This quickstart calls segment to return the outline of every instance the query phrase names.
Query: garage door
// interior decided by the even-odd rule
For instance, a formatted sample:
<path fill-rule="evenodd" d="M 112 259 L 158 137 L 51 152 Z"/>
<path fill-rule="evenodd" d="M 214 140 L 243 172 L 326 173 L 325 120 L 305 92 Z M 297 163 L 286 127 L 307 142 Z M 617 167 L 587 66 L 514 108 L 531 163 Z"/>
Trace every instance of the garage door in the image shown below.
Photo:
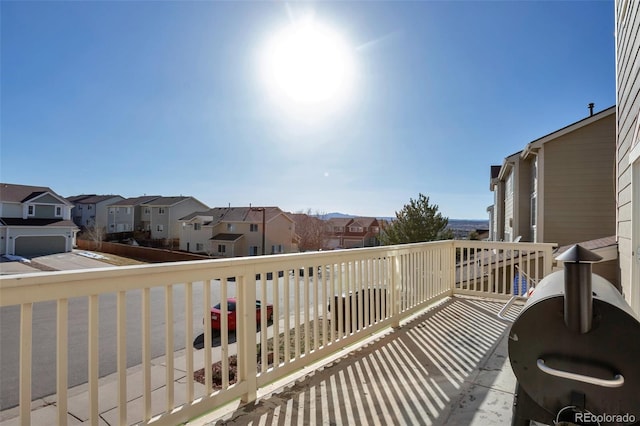
<path fill-rule="evenodd" d="M 17 237 L 15 241 L 15 254 L 19 256 L 26 256 L 24 257 L 35 256 L 65 252 L 66 246 L 64 236 L 48 236 L 40 237 L 24 236 L 22 237 Z"/>

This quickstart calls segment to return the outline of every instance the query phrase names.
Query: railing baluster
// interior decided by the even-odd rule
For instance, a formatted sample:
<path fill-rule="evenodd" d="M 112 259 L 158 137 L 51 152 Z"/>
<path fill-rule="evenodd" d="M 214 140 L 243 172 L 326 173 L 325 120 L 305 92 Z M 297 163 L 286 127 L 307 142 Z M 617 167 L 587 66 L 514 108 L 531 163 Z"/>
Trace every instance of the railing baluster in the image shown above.
<path fill-rule="evenodd" d="M 165 288 L 165 352 L 166 374 L 166 411 L 171 412 L 174 407 L 174 336 L 173 291 L 173 286 L 168 284 Z"/>
<path fill-rule="evenodd" d="M 313 269 L 305 266 L 304 283 L 303 295 L 304 299 L 304 353 L 307 354 L 311 352 L 310 341 L 310 326 L 309 322 L 310 318 L 309 311 L 311 307 L 310 295 L 310 291 L 309 287 L 310 283 L 310 276 Z"/>
<path fill-rule="evenodd" d="M 336 295 L 337 297 L 335 274 L 336 264 L 331 264 L 329 272 L 329 276 L 330 286 L 331 292 L 329 297 L 330 313 L 331 317 L 330 338 L 331 343 L 335 342 L 336 338 L 336 328 L 339 324 L 339 312 L 335 302 L 336 302 Z"/>
<path fill-rule="evenodd" d="M 212 362 L 211 347 L 212 335 L 211 304 L 211 280 L 204 280 L 202 283 L 202 299 L 204 338 L 204 364 L 205 386 L 205 395 L 208 396 L 212 394 Z M 224 315 L 222 312 L 226 305 L 226 284 L 227 280 L 226 277 L 221 279 L 221 284 L 220 317 L 218 320 L 220 324 L 220 332 L 222 338 L 224 321 Z M 221 343 L 221 351 L 225 347 Z"/>
<path fill-rule="evenodd" d="M 273 295 L 274 314 L 273 333 L 273 367 L 278 369 L 280 362 L 280 341 L 279 343 L 281 308 L 279 295 L 280 281 L 278 276 L 274 275 L 274 282 L 272 287 Z M 289 276 L 286 270 L 283 273 L 283 279 L 282 281 L 285 288 L 288 287 Z"/>
<path fill-rule="evenodd" d="M 116 323 L 117 331 L 117 364 L 118 386 L 118 412 L 119 424 L 127 424 L 127 362 L 126 357 L 127 353 L 126 344 L 127 337 L 126 326 L 126 291 L 119 291 L 117 295 L 117 300 L 116 315 L 117 319 Z"/>
<path fill-rule="evenodd" d="M 20 423 L 28 426 L 31 422 L 30 414 L 31 402 L 32 353 L 33 346 L 32 337 L 32 327 L 33 307 L 33 303 L 25 303 L 21 305 L 20 313 L 20 374 L 19 385 Z"/>
<path fill-rule="evenodd" d="M 261 368 L 261 372 L 265 372 L 267 370 L 268 362 L 268 357 L 267 359 L 268 351 L 267 345 L 268 329 L 267 295 L 266 273 L 261 273 L 261 291 L 260 295 L 261 307 L 260 341 Z M 272 285 L 275 285 L 275 280 L 277 280 L 277 273 L 272 272 Z"/>
<path fill-rule="evenodd" d="M 66 425 L 68 416 L 67 407 L 68 369 L 68 299 L 59 299 L 57 303 L 57 324 L 56 343 L 57 347 L 56 364 L 57 390 L 57 404 L 58 408 L 57 413 L 57 423 L 62 426 Z"/>
<path fill-rule="evenodd" d="M 142 291 L 142 352 L 143 374 L 143 390 L 144 412 L 144 420 L 148 421 L 151 417 L 151 358 L 150 305 L 150 288 L 146 287 Z"/>
<path fill-rule="evenodd" d="M 284 327 L 283 331 L 284 347 L 284 361 L 285 365 L 289 363 L 290 359 L 290 340 L 289 336 L 290 332 L 290 293 L 291 279 L 287 269 L 285 276 L 284 285 L 284 296 L 283 300 L 284 306 Z M 295 276 L 295 270 L 294 273 Z"/>
<path fill-rule="evenodd" d="M 228 281 L 225 277 L 221 282 L 220 319 L 221 357 L 222 389 L 226 389 L 229 384 L 229 371 L 228 367 L 229 361 L 228 335 L 229 331 L 228 314 Z M 208 344 L 205 354 L 206 370 L 209 374 L 207 390 L 210 394 L 213 390 L 212 375 L 212 365 L 211 344 Z M 237 284 L 236 295 L 236 335 L 238 330 L 240 312 L 238 312 L 238 304 L 242 302 L 239 296 L 240 286 L 239 279 L 236 275 L 235 279 Z M 209 299 L 207 306 L 211 306 L 210 297 L 210 284 L 207 292 Z"/>
<path fill-rule="evenodd" d="M 187 394 L 186 403 L 189 404 L 194 400 L 194 372 L 193 349 L 193 321 L 192 317 L 193 307 L 193 283 L 188 281 L 185 285 L 185 325 L 186 329 L 185 336 L 186 360 L 187 386 Z M 205 330 L 210 327 L 211 317 L 206 310 L 203 315 L 203 329 Z"/>
<path fill-rule="evenodd" d="M 294 318 L 294 334 L 295 338 L 294 341 L 295 359 L 300 359 L 300 283 L 299 268 L 296 268 L 294 272 Z"/>
<path fill-rule="evenodd" d="M 88 313 L 89 317 L 88 326 L 88 370 L 90 421 L 92 425 L 97 426 L 99 422 L 98 386 L 99 372 L 99 337 L 98 332 L 99 328 L 98 303 L 98 295 L 91 295 L 89 298 L 89 306 Z"/>

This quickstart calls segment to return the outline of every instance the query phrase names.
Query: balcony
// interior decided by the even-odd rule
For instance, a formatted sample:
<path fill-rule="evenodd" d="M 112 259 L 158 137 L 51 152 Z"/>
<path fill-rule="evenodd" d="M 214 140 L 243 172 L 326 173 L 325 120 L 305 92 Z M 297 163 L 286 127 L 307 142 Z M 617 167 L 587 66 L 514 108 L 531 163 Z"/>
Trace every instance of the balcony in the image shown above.
<path fill-rule="evenodd" d="M 450 408 L 462 404 L 480 413 L 483 409 L 477 395 L 490 396 L 488 383 L 510 368 L 504 357 L 506 323 L 496 316 L 511 294 L 515 274 L 523 274 L 536 282 L 552 270 L 552 244 L 445 241 L 439 242 L 314 253 L 214 260 L 0 277 L 2 393 L 0 419 L 5 424 L 139 424 L 170 425 L 186 422 L 225 407 L 240 407 L 232 416 L 269 420 L 283 415 L 295 422 L 331 421 L 340 423 L 355 417 L 366 423 L 388 423 L 384 419 L 404 419 L 405 423 L 441 423 L 468 415 Z M 236 330 L 228 330 L 226 304 L 222 304 L 221 332 L 215 333 L 208 326 L 211 306 L 230 297 L 237 298 Z M 260 304 L 260 321 L 256 320 L 256 299 L 273 305 L 274 319 L 268 322 L 265 303 Z M 280 385 L 313 372 L 306 380 L 268 397 Z M 206 344 L 203 350 L 193 349 L 194 337 L 203 332 Z"/>

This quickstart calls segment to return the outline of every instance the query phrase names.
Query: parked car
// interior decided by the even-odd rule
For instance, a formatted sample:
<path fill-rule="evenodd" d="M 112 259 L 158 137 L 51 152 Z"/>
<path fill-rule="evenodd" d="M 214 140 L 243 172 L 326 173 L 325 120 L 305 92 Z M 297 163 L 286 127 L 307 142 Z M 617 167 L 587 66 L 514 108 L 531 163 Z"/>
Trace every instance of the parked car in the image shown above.
<path fill-rule="evenodd" d="M 236 330 L 236 298 L 227 298 L 227 305 L 228 330 Z M 221 328 L 221 304 L 217 304 L 211 308 L 211 328 L 217 330 Z M 272 323 L 273 319 L 273 304 L 266 304 L 265 308 L 267 321 Z M 257 325 L 261 323 L 261 302 L 257 300 L 255 304 L 256 308 L 256 312 L 255 316 Z"/>

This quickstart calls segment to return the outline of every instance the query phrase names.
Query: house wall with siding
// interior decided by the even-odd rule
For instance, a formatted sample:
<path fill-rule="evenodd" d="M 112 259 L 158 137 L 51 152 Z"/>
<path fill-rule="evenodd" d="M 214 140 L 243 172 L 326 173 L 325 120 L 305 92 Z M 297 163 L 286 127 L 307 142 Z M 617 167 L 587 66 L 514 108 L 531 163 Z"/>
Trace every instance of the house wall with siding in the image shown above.
<path fill-rule="evenodd" d="M 621 284 L 625 297 L 636 313 L 640 314 L 640 263 L 634 250 L 639 251 L 640 243 L 640 160 L 636 156 L 639 149 L 638 134 L 640 126 L 640 55 L 640 2 L 633 0 L 617 0 L 615 4 L 616 10 L 616 80 L 617 102 L 617 145 L 616 149 L 617 181 L 617 202 L 618 202 L 616 235 L 618 240 Z"/>
<path fill-rule="evenodd" d="M 532 242 L 530 214 L 531 198 L 531 169 L 530 162 L 518 159 L 516 163 L 517 181 L 517 215 L 515 216 L 517 221 L 517 226 L 515 230 L 516 234 L 514 237 L 520 236 L 523 242 Z"/>
<path fill-rule="evenodd" d="M 560 246 L 615 235 L 615 199 L 614 180 L 615 114 L 610 115 L 546 143 L 540 149 L 539 156 L 544 156 L 544 189 L 542 195 L 544 199 L 544 209 L 543 213 L 544 229 L 541 242 L 557 242 Z"/>
<path fill-rule="evenodd" d="M 505 241 L 511 241 L 515 238 L 513 234 L 514 214 L 514 179 L 513 168 L 505 178 L 505 186 L 504 209 L 504 233 L 503 237 Z"/>

